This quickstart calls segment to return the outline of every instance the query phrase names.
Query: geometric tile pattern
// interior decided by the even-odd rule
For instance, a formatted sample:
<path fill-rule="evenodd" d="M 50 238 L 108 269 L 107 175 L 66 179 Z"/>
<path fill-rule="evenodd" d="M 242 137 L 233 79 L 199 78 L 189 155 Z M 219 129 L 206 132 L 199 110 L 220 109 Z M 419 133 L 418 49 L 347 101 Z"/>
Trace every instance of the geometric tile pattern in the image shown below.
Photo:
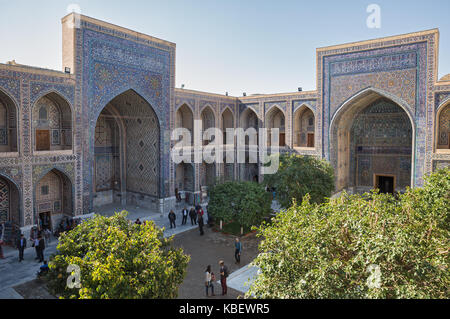
<path fill-rule="evenodd" d="M 417 187 L 423 184 L 423 174 L 450 162 L 450 154 L 433 152 L 438 140 L 444 141 L 444 135 L 437 132 L 437 110 L 450 95 L 450 83 L 437 83 L 437 32 L 431 31 L 322 49 L 317 49 L 317 91 L 267 95 L 257 95 L 237 98 L 211 93 L 175 89 L 175 45 L 83 16 L 80 27 L 73 34 L 74 69 L 72 74 L 32 67 L 0 64 L 0 94 L 9 114 L 6 126 L 0 106 L 0 149 L 10 142 L 10 150 L 20 155 L 11 157 L 0 156 L 0 175 L 18 188 L 17 210 L 21 212 L 20 225 L 36 224 L 38 207 L 34 198 L 39 180 L 54 168 L 66 175 L 68 188 L 60 201 L 46 202 L 54 209 L 62 206 L 64 211 L 74 210 L 77 215 L 92 211 L 93 195 L 93 182 L 96 177 L 106 184 L 107 174 L 118 176 L 124 167 L 120 167 L 117 145 L 102 149 L 97 148 L 95 138 L 97 119 L 104 107 L 116 97 L 129 90 L 136 92 L 145 102 L 152 116 L 137 112 L 124 127 L 132 138 L 126 141 L 131 155 L 126 161 L 130 166 L 129 176 L 143 176 L 140 182 L 127 181 L 127 188 L 164 198 L 173 196 L 175 181 L 175 167 L 170 158 L 170 130 L 174 128 L 176 107 L 186 104 L 193 110 L 193 119 L 201 119 L 201 111 L 209 105 L 212 115 L 207 120 L 219 125 L 223 111 L 229 107 L 236 126 L 244 109 L 254 110 L 261 124 L 266 122 L 266 111 L 277 105 L 283 113 L 287 145 L 293 145 L 294 113 L 305 104 L 314 112 L 315 148 L 298 152 L 330 159 L 330 140 L 330 121 L 341 105 L 363 90 L 374 89 L 400 101 L 413 120 L 414 133 L 412 179 Z M 50 105 L 47 109 L 47 127 L 54 130 L 51 135 L 53 144 L 69 146 L 63 153 L 56 150 L 49 154 L 34 155 L 34 132 L 37 104 L 54 94 L 65 101 L 71 110 L 72 123 L 65 118 L 59 121 Z M 244 166 L 208 167 L 195 163 L 192 174 L 195 178 L 195 192 L 199 191 L 201 179 L 210 181 L 223 172 L 229 177 L 234 171 L 234 178 L 244 174 Z M 375 143 L 361 149 L 360 168 L 375 166 L 367 155 L 381 151 Z M 94 164 L 96 152 L 99 156 L 112 156 L 95 177 Z M 400 172 L 412 166 L 407 158 L 400 157 L 395 166 Z M 448 127 L 447 112 L 442 112 L 443 128 Z M 391 144 L 386 152 L 401 151 Z M 145 132 L 135 129 L 142 126 L 149 127 Z"/>
<path fill-rule="evenodd" d="M 445 146 L 442 148 L 448 148 L 449 146 L 450 130 L 450 106 L 448 105 L 440 112 L 438 122 L 439 127 L 438 138 L 438 147 L 441 146 Z"/>
<path fill-rule="evenodd" d="M 7 182 L 5 182 L 1 177 L 0 179 L 0 222 L 4 222 L 8 221 L 10 207 L 9 206 L 9 188 Z"/>

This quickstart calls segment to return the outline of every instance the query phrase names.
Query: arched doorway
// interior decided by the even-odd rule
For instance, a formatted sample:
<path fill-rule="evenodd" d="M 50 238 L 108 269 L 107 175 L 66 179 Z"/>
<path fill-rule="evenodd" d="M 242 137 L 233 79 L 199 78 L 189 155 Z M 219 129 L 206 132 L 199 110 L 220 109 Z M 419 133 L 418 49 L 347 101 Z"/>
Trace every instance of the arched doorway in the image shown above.
<path fill-rule="evenodd" d="M 279 146 L 282 147 L 286 146 L 285 121 L 285 116 L 282 110 L 274 105 L 269 111 L 266 115 L 266 126 L 269 130 L 268 139 L 268 146 L 271 146 L 271 138 L 273 133 L 273 129 L 278 129 L 279 131 Z"/>
<path fill-rule="evenodd" d="M 193 165 L 194 164 L 182 162 L 176 166 L 175 175 L 175 185 L 176 191 L 175 189 L 176 196 L 178 191 L 181 197 L 185 199 L 189 203 L 193 203 L 194 197 L 193 197 L 195 190 L 195 177 Z"/>
<path fill-rule="evenodd" d="M 183 141 L 183 146 L 193 146 L 194 123 L 194 119 L 193 112 L 190 107 L 186 104 L 184 104 L 176 110 L 176 114 L 175 127 L 178 128 L 184 128 L 189 130 L 191 135 L 191 140 L 189 141 Z"/>
<path fill-rule="evenodd" d="M 60 221 L 65 217 L 73 217 L 73 193 L 71 180 L 62 171 L 55 169 L 53 169 L 42 177 L 36 185 L 35 192 L 35 205 L 37 214 L 35 219 L 36 223 L 39 223 L 41 229 L 47 229 L 54 231 L 58 226 Z"/>
<path fill-rule="evenodd" d="M 133 90 L 128 90 L 111 100 L 102 110 L 97 120 L 93 142 L 94 146 L 94 172 L 93 191 L 94 195 L 93 206 L 97 208 L 106 205 L 122 205 L 131 204 L 156 209 L 155 203 L 160 197 L 160 128 L 158 119 L 151 105 Z"/>
<path fill-rule="evenodd" d="M 228 144 L 227 139 L 227 129 L 233 129 L 234 127 L 234 118 L 233 114 L 228 107 L 223 111 L 221 119 L 222 121 L 222 125 L 223 139 L 223 144 Z M 234 140 L 232 137 L 231 140 L 232 141 L 234 142 Z M 231 135 L 234 136 L 234 134 Z M 232 144 L 234 144 L 233 143 L 229 143 Z"/>
<path fill-rule="evenodd" d="M 375 188 L 387 193 L 403 191 L 406 187 L 411 185 L 413 170 L 413 148 L 414 140 L 413 133 L 414 129 L 410 116 L 404 108 L 392 100 L 373 91 L 369 91 L 346 103 L 333 119 L 330 128 L 330 160 L 335 169 L 337 191 L 349 188 L 356 192 L 365 192 Z"/>
<path fill-rule="evenodd" d="M 303 105 L 295 111 L 294 116 L 294 147 L 303 147 L 314 148 L 315 142 L 315 118 L 314 114 L 310 108 L 305 105 Z"/>
<path fill-rule="evenodd" d="M 72 150 L 72 115 L 71 108 L 68 102 L 58 94 L 53 92 L 42 97 L 34 104 L 32 112 L 32 120 L 34 151 Z"/>
<path fill-rule="evenodd" d="M 201 186 L 204 187 L 209 187 L 214 185 L 216 181 L 216 163 L 209 163 L 203 162 L 201 165 Z"/>
<path fill-rule="evenodd" d="M 17 138 L 18 118 L 17 109 L 16 105 L 11 98 L 0 89 L 0 152 L 18 152 Z"/>
<path fill-rule="evenodd" d="M 14 245 L 17 237 L 20 231 L 20 227 L 24 225 L 21 217 L 20 200 L 20 194 L 18 189 L 16 185 L 7 178 L 0 175 L 0 224 L 4 224 L 4 233 L 3 240 L 6 244 L 10 245 Z"/>
<path fill-rule="evenodd" d="M 254 142 L 256 146 L 258 143 L 258 135 L 259 123 L 259 119 L 257 115 L 254 110 L 248 107 L 248 108 L 243 111 L 240 117 L 240 125 L 244 130 L 245 131 L 249 129 L 250 128 L 252 128 L 256 130 L 256 139 Z M 249 136 L 245 136 L 245 145 L 249 145 L 250 141 L 250 140 Z"/>
<path fill-rule="evenodd" d="M 210 106 L 206 106 L 201 113 L 202 127 L 202 135 L 203 137 L 203 132 L 210 128 L 214 128 L 216 127 L 215 122 L 215 116 L 213 111 Z M 207 140 L 203 140 L 203 145 L 205 146 L 207 145 L 211 142 Z M 215 140 L 215 136 L 213 140 Z"/>
<path fill-rule="evenodd" d="M 441 106 L 438 110 L 437 115 L 437 119 L 436 124 L 437 122 L 436 148 L 437 152 L 446 152 L 446 153 L 450 152 L 450 100 L 447 103 Z"/>

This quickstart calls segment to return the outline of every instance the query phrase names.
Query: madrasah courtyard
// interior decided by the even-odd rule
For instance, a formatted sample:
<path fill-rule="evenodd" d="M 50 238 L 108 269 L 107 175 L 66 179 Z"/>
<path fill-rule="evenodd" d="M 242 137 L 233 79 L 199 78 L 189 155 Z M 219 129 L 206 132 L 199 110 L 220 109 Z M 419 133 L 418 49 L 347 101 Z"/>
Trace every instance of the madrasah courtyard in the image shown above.
<path fill-rule="evenodd" d="M 331 163 L 335 171 L 336 194 L 343 190 L 357 193 L 379 188 L 386 192 L 401 192 L 407 187 L 421 187 L 426 175 L 436 170 L 450 165 L 450 74 L 438 79 L 439 30 L 435 29 L 345 44 L 333 45 L 316 49 L 317 90 L 272 94 L 233 96 L 175 88 L 175 60 L 176 44 L 86 16 L 72 13 L 62 18 L 63 67 L 62 71 L 22 65 L 12 61 L 0 65 L 0 221 L 6 224 L 4 241 L 12 246 L 19 233 L 29 234 L 32 228 L 39 225 L 54 230 L 63 218 L 83 218 L 95 212 L 107 214 L 111 211 L 125 209 L 142 218 L 150 216 L 167 228 L 166 216 L 169 210 L 207 202 L 207 189 L 216 179 L 257 181 L 263 183 L 264 177 L 260 172 L 261 162 L 249 163 L 250 154 L 259 150 L 245 146 L 246 163 L 218 163 L 174 163 L 171 156 L 176 143 L 170 137 L 173 130 L 181 127 L 194 132 L 194 121 L 201 121 L 203 130 L 215 127 L 224 131 L 228 128 L 264 128 L 278 134 L 280 151 L 323 158 Z M 187 143 L 181 147 L 194 155 L 193 147 Z M 228 145 L 226 137 L 221 144 L 236 151 L 235 144 Z M 209 143 L 204 141 L 201 149 Z"/>

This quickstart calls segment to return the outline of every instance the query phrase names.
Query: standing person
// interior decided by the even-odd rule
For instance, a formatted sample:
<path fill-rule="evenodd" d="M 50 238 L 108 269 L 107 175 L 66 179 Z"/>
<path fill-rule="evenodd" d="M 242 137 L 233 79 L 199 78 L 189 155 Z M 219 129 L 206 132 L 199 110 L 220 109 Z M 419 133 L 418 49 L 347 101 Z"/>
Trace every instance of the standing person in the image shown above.
<path fill-rule="evenodd" d="M 171 230 L 172 228 L 176 228 L 176 224 L 175 223 L 176 217 L 175 213 L 171 210 L 168 217 L 169 217 L 170 225 Z"/>
<path fill-rule="evenodd" d="M 44 235 L 46 243 L 47 247 L 51 241 L 51 236 L 52 234 L 50 229 L 48 228 L 47 227 L 44 231 Z"/>
<path fill-rule="evenodd" d="M 204 236 L 204 230 L 203 232 L 204 223 L 203 218 L 199 213 L 198 215 L 198 223 L 201 237 L 203 234 Z"/>
<path fill-rule="evenodd" d="M 194 207 L 193 206 L 190 210 L 189 215 L 191 220 L 191 224 L 194 225 L 194 224 L 197 225 L 197 220 L 196 215 L 197 215 Z"/>
<path fill-rule="evenodd" d="M 33 242 L 32 246 L 35 248 L 36 256 L 35 260 L 40 260 L 39 244 L 39 240 L 37 235 L 33 240 Z"/>
<path fill-rule="evenodd" d="M 38 246 L 39 258 L 39 262 L 43 262 L 44 260 L 45 240 L 44 242 L 44 240 L 42 236 L 43 235 L 39 235 L 38 240 Z"/>
<path fill-rule="evenodd" d="M 4 242 L 3 243 L 4 237 L 4 227 L 5 229 L 4 223 L 0 223 L 0 259 L 5 259 L 4 255 L 3 254 L 3 250 L 2 246 Z"/>
<path fill-rule="evenodd" d="M 210 226 L 208 227 L 212 227 L 213 223 L 213 218 L 210 213 L 209 209 L 209 205 L 207 205 L 206 210 L 207 217 L 208 219 L 207 224 Z"/>
<path fill-rule="evenodd" d="M 235 259 L 237 264 L 241 263 L 240 262 L 240 260 L 242 249 L 242 243 L 241 243 L 239 238 L 237 237 L 235 241 Z"/>
<path fill-rule="evenodd" d="M 208 296 L 208 291 L 210 287 L 211 289 L 211 296 L 215 296 L 214 291 L 214 287 L 213 283 L 215 279 L 214 273 L 211 272 L 211 265 L 208 265 L 206 271 L 205 275 L 206 293 L 207 298 Z"/>
<path fill-rule="evenodd" d="M 186 207 L 184 207 L 184 209 L 182 211 L 182 225 L 185 225 L 187 223 L 188 211 Z"/>
<path fill-rule="evenodd" d="M 199 216 L 203 217 L 204 213 L 203 209 L 200 205 L 197 211 L 198 217 L 201 217 Z"/>
<path fill-rule="evenodd" d="M 18 239 L 17 247 L 19 251 L 19 262 L 23 261 L 24 259 L 24 249 L 26 248 L 27 244 L 26 238 L 25 238 L 23 234 L 21 234 L 19 241 Z"/>
<path fill-rule="evenodd" d="M 222 289 L 222 295 L 226 295 L 227 293 L 227 279 L 228 275 L 229 275 L 227 266 L 223 263 L 225 262 L 221 260 L 220 262 L 219 260 L 220 270 L 220 278 Z"/>

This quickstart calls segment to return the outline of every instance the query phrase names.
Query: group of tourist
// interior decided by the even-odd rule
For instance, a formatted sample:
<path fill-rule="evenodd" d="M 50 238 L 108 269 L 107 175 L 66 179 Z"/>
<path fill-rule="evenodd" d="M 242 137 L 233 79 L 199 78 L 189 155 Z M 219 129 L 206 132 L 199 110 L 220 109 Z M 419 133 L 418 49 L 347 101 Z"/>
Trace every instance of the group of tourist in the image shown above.
<path fill-rule="evenodd" d="M 216 279 L 215 275 L 212 271 L 211 269 L 211 265 L 208 265 L 206 269 L 205 276 L 205 285 L 206 297 L 208 297 L 209 296 L 208 291 L 209 293 L 209 289 L 211 289 L 211 296 L 215 296 L 214 291 L 214 283 Z M 223 260 L 222 260 L 220 261 L 219 262 L 219 266 L 220 280 L 222 291 L 222 296 L 226 295 L 227 293 L 227 279 L 229 275 L 228 267 L 225 264 Z"/>
<path fill-rule="evenodd" d="M 36 259 L 40 263 L 44 261 L 44 252 L 46 244 L 43 235 L 44 231 L 38 231 L 36 227 L 33 227 L 30 233 L 30 240 L 32 243 L 32 247 L 34 247 L 36 251 L 36 256 L 35 261 Z M 21 234 L 17 241 L 17 248 L 19 252 L 19 262 L 22 262 L 24 259 L 24 251 L 27 247 L 27 240 L 24 235 L 25 234 Z M 0 223 L 0 259 L 4 259 L 3 251 L 2 246 L 5 242 L 3 240 L 5 231 L 4 230 L 4 223 Z"/>
<path fill-rule="evenodd" d="M 81 223 L 81 220 L 76 220 L 70 217 L 64 217 L 60 222 L 54 233 L 55 237 L 59 237 L 59 236 L 61 233 L 69 231 L 73 229 L 80 223 Z"/>
<path fill-rule="evenodd" d="M 223 260 L 219 261 L 220 268 L 219 270 L 220 276 L 220 280 L 222 291 L 222 296 L 227 295 L 227 279 L 229 275 L 228 267 L 225 264 Z M 211 296 L 215 296 L 214 291 L 214 283 L 216 279 L 214 274 L 211 269 L 211 265 L 208 265 L 206 269 L 205 276 L 206 296 L 209 296 L 208 292 L 211 288 Z M 239 238 L 235 238 L 235 256 L 236 264 L 239 264 L 241 260 L 242 245 Z"/>
<path fill-rule="evenodd" d="M 46 230 L 40 230 L 36 228 L 33 228 L 30 233 L 30 237 L 29 239 L 35 249 L 36 254 L 35 261 L 36 259 L 39 263 L 44 262 L 44 253 L 46 245 L 46 240 L 43 238 L 47 238 L 47 243 L 49 242 L 48 233 Z M 22 262 L 24 259 L 24 251 L 27 246 L 27 241 L 24 235 L 25 234 L 21 234 L 17 242 L 17 248 L 19 251 L 19 262 Z"/>
<path fill-rule="evenodd" d="M 204 235 L 204 231 L 203 229 L 205 224 L 204 219 L 206 216 L 202 206 L 198 205 L 192 208 L 188 211 L 187 207 L 185 206 L 181 213 L 182 217 L 181 225 L 186 225 L 188 216 L 190 217 L 191 225 L 199 225 L 200 236 Z M 176 220 L 177 218 L 175 213 L 172 209 L 168 215 L 169 220 L 170 224 L 170 228 L 176 228 Z M 210 223 L 211 219 L 208 212 L 208 206 L 207 209 L 207 222 Z"/>

